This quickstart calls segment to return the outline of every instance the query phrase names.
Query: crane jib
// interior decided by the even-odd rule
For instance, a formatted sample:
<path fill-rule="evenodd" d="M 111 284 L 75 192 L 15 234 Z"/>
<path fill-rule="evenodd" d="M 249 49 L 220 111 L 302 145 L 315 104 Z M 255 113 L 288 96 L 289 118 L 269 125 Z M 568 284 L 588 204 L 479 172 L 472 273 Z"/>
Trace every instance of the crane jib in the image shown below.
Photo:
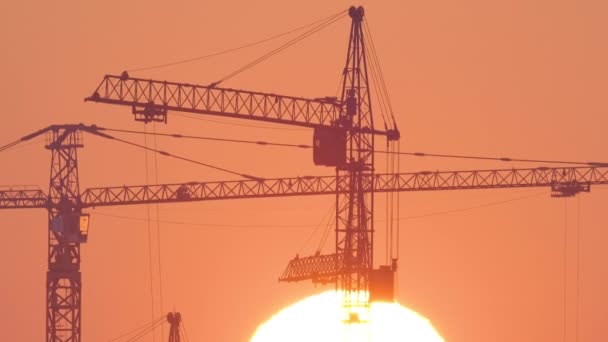
<path fill-rule="evenodd" d="M 167 122 L 168 111 L 218 116 L 313 128 L 335 128 L 342 111 L 342 106 L 336 98 L 329 97 L 312 99 L 251 91 L 153 80 L 110 75 L 106 75 L 93 94 L 84 100 L 87 101 L 126 106 L 131 107 L 135 120 L 146 122 Z M 349 131 L 388 136 L 398 140 L 398 131 L 394 130 L 383 131 L 370 128 L 362 128 L 350 127 Z"/>
<path fill-rule="evenodd" d="M 592 185 L 608 184 L 608 167 L 557 167 L 553 168 L 542 168 L 421 172 L 394 174 L 379 174 L 372 176 L 363 176 L 363 192 L 397 192 L 502 189 L 532 187 L 541 187 L 550 188 L 552 197 L 573 196 L 581 192 L 589 192 Z M 301 177 L 255 180 L 246 180 L 211 182 L 192 182 L 181 184 L 148 185 L 95 188 L 89 188 L 82 193 L 81 199 L 83 207 L 106 206 L 132 204 L 161 203 L 256 198 L 301 196 L 308 195 L 329 195 L 338 193 L 348 193 L 350 189 L 347 176 L 322 176 L 318 177 Z"/>
<path fill-rule="evenodd" d="M 552 197 L 573 196 L 581 192 L 589 192 L 592 185 L 608 184 L 608 166 L 598 166 L 596 167 L 564 167 L 512 169 L 418 172 L 395 174 L 381 174 L 363 177 L 364 191 L 383 192 L 439 191 L 458 190 L 501 189 L 532 187 L 543 187 L 550 188 Z M 89 188 L 80 193 L 81 208 L 117 205 L 161 203 L 175 203 L 196 201 L 313 195 L 327 195 L 349 191 L 349 184 L 345 176 L 313 176 L 254 180 L 244 180 L 209 182 L 190 182 L 186 183 Z M 0 209 L 35 208 L 49 208 L 48 196 L 41 190 L 15 189 L 0 190 Z"/>

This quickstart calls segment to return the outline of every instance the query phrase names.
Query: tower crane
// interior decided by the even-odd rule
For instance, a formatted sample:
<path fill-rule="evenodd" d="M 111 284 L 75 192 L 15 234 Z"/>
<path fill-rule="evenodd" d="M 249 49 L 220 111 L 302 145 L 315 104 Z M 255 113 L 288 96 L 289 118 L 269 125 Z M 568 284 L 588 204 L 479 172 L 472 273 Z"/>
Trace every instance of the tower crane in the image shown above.
<path fill-rule="evenodd" d="M 46 277 L 46 341 L 51 342 L 81 342 L 81 244 L 87 242 L 89 217 L 86 208 L 106 206 L 313 195 L 332 195 L 336 197 L 336 238 L 335 253 L 293 259 L 281 277 L 282 281 L 312 280 L 316 282 L 335 282 L 337 287 L 356 301 L 346 303 L 347 307 L 365 306 L 369 299 L 357 295 L 369 291 L 371 297 L 374 292 L 373 276 L 378 270 L 391 275 L 395 268 L 373 268 L 373 237 L 374 193 L 380 192 L 491 189 L 523 187 L 550 187 L 554 196 L 572 196 L 580 192 L 590 191 L 591 185 L 608 184 L 608 165 L 569 167 L 376 174 L 374 163 L 374 138 L 380 135 L 393 142 L 400 138 L 396 125 L 380 130 L 374 127 L 362 25 L 364 12 L 362 7 L 349 9 L 352 22 L 340 101 L 328 98 L 310 99 L 217 87 L 133 78 L 126 73 L 116 76 L 106 76 L 87 101 L 130 106 L 135 120 L 146 122 L 167 122 L 169 110 L 252 120 L 314 128 L 314 143 L 313 158 L 316 164 L 335 167 L 335 175 L 323 177 L 303 177 L 264 179 L 253 178 L 229 181 L 106 187 L 81 190 L 79 180 L 77 150 L 83 147 L 82 132 L 108 139 L 115 139 L 100 127 L 80 125 L 53 125 L 21 138 L 26 141 L 43 134 L 51 136 L 46 148 L 51 151 L 51 171 L 48 191 L 28 189 L 0 190 L 0 209 L 42 208 L 48 211 L 48 269 Z"/>
<path fill-rule="evenodd" d="M 96 187 L 80 190 L 77 151 L 84 146 L 82 139 L 83 132 L 109 139 L 115 139 L 98 127 L 81 125 L 53 125 L 23 137 L 20 141 L 27 141 L 43 134 L 50 135 L 50 143 L 45 147 L 51 151 L 51 172 L 48 192 L 38 189 L 12 189 L 0 190 L 0 209 L 46 209 L 48 213 L 48 269 L 46 279 L 46 340 L 50 342 L 81 342 L 81 295 L 82 287 L 80 267 L 81 261 L 80 246 L 87 242 L 89 223 L 88 208 L 109 206 L 239 199 L 320 195 L 331 195 L 338 196 L 353 193 L 353 187 L 367 195 L 377 192 L 395 192 L 545 187 L 551 189 L 554 197 L 573 196 L 580 192 L 589 192 L 592 185 L 608 184 L 608 166 L 566 167 L 428 172 L 389 174 L 366 174 L 359 177 L 360 183 L 353 185 L 350 175 L 242 180 L 105 187 Z M 338 249 L 335 254 L 293 259 L 281 277 L 282 281 L 311 280 L 315 282 L 336 281 L 344 271 L 344 257 Z"/>
<path fill-rule="evenodd" d="M 375 137 L 386 137 L 387 144 L 399 142 L 400 133 L 395 122 L 379 130 L 374 124 L 370 80 L 368 72 L 368 43 L 364 37 L 364 7 L 350 7 L 351 26 L 341 88 L 340 99 L 324 98 L 310 99 L 245 90 L 218 87 L 219 81 L 208 85 L 197 85 L 132 77 L 126 71 L 119 75 L 106 75 L 98 86 L 85 101 L 130 107 L 135 120 L 143 122 L 167 122 L 169 112 L 179 112 L 250 120 L 312 128 L 314 145 L 313 158 L 314 164 L 335 167 L 335 189 L 348 187 L 349 191 L 336 191 L 335 230 L 335 253 L 330 255 L 317 255 L 292 260 L 280 281 L 291 281 L 310 278 L 322 282 L 335 282 L 338 289 L 344 292 L 344 305 L 349 316 L 349 309 L 366 308 L 370 299 L 365 296 L 374 285 L 369 281 L 373 278 L 390 279 L 397 264 L 381 266 L 378 270 L 373 270 L 374 208 L 374 193 L 382 191 L 382 185 L 374 180 L 385 180 L 375 174 Z M 555 192 L 564 194 L 568 191 L 584 191 L 584 185 L 577 184 L 581 189 L 568 188 Z"/>
<path fill-rule="evenodd" d="M 337 287 L 346 293 L 344 304 L 348 308 L 367 307 L 368 302 L 364 295 L 369 287 L 369 272 L 373 267 L 374 197 L 373 182 L 370 191 L 365 191 L 364 179 L 375 176 L 374 158 L 375 136 L 386 136 L 387 142 L 399 140 L 400 134 L 394 122 L 392 127 L 379 130 L 374 127 L 369 76 L 363 25 L 364 7 L 350 7 L 351 26 L 346 61 L 344 69 L 340 101 L 328 99 L 308 99 L 217 87 L 217 82 L 207 86 L 133 78 L 126 72 L 119 76 L 107 75 L 90 97 L 84 101 L 131 106 L 135 120 L 146 122 L 167 122 L 167 112 L 176 111 L 245 119 L 314 128 L 314 150 L 313 157 L 315 164 L 335 167 L 337 177 L 346 179 L 350 192 L 336 192 L 336 253 L 339 257 L 341 273 L 335 278 Z"/>

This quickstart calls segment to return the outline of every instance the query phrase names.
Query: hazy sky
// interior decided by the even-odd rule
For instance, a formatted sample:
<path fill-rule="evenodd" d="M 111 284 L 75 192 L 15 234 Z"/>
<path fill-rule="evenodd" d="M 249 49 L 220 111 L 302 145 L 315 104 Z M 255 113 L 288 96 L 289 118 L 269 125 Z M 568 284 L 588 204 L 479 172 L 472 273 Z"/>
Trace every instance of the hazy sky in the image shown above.
<path fill-rule="evenodd" d="M 608 3 L 600 0 L 420 1 L 368 1 L 363 3 L 402 135 L 401 150 L 568 160 L 608 160 L 604 139 L 607 120 Z M 608 234 L 605 229 L 607 191 L 597 186 L 588 194 L 569 200 L 549 198 L 549 189 L 413 193 L 401 195 L 401 228 L 398 301 L 430 319 L 447 341 L 563 341 L 565 306 L 567 339 L 574 342 L 578 330 L 581 341 L 601 341 L 608 335 L 608 266 Z M 83 102 L 106 74 L 199 56 L 256 41 L 321 19 L 353 4 L 345 1 L 105 1 L 75 2 L 11 1 L 0 7 L 0 66 L 3 119 L 0 134 L 2 144 L 53 123 L 93 123 L 101 126 L 143 130 L 143 124 L 133 122 L 130 109 Z M 314 253 L 323 228 L 305 242 L 335 202 L 329 197 L 249 200 L 159 206 L 161 221 L 193 222 L 198 225 L 160 223 L 163 314 L 174 308 L 183 314 L 190 341 L 237 341 L 247 339 L 259 324 L 281 308 L 321 289 L 308 284 L 278 284 L 277 279 L 292 256 Z M 152 320 L 149 271 L 148 231 L 146 206 L 93 209 L 89 242 L 83 248 L 83 339 L 104 341 Z M 0 211 L 4 243 L 0 253 L 3 280 L 0 284 L 0 315 L 5 340 L 40 341 L 44 336 L 47 217 L 43 210 Z M 224 86 L 306 97 L 335 96 L 345 57 L 350 22 L 346 18 L 292 48 L 227 82 Z M 209 142 L 185 142 L 158 138 L 158 147 L 216 165 L 264 177 L 334 174 L 331 168 L 314 167 L 309 151 Z M 81 187 L 145 183 L 145 152 L 87 135 L 79 155 Z M 307 144 L 312 140 L 312 131 L 264 125 L 271 128 L 237 126 L 226 120 L 202 121 L 172 115 L 168 125 L 156 125 L 157 131 Z M 231 54 L 170 68 L 131 73 L 136 76 L 204 84 L 217 80 L 288 39 L 284 38 Z M 1 154 L 0 185 L 35 184 L 47 189 L 50 153 L 39 142 Z M 158 182 L 235 179 L 232 175 L 158 157 Z M 402 158 L 401 171 L 524 167 L 517 164 Z M 377 202 L 378 256 L 383 256 L 384 195 Z M 153 247 L 156 316 L 160 316 L 158 249 Z M 408 219 L 413 216 L 479 206 L 512 199 L 517 200 L 465 211 Z M 123 136 L 142 144 L 142 136 Z M 331 252 L 334 244 L 330 240 L 322 251 Z M 153 224 L 153 241 L 158 238 Z"/>

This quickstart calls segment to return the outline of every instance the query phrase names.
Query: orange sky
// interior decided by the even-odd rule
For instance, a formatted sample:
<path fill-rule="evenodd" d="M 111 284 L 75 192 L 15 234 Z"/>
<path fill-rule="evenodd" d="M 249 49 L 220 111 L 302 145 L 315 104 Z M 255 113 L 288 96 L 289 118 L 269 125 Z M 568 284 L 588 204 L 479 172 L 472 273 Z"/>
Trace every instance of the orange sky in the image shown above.
<path fill-rule="evenodd" d="M 499 4 L 482 0 L 446 1 L 369 1 L 364 4 L 402 137 L 402 150 L 572 160 L 608 160 L 603 141 L 607 118 L 606 92 L 608 76 L 608 5 L 605 1 L 513 0 Z M 548 341 L 564 339 L 564 228 L 566 222 L 566 331 L 569 342 L 576 336 L 577 228 L 580 220 L 581 241 L 578 296 L 580 341 L 599 341 L 608 336 L 608 266 L 605 206 L 608 192 L 596 186 L 590 194 L 567 200 L 539 196 L 478 209 L 401 221 L 401 256 L 398 280 L 398 301 L 428 317 L 448 341 Z M 101 126 L 142 130 L 143 124 L 133 122 L 130 109 L 83 102 L 105 74 L 197 56 L 245 44 L 318 20 L 351 5 L 349 1 L 258 1 L 176 2 L 107 0 L 72 3 L 21 1 L 4 3 L 0 12 L 0 67 L 3 116 L 0 134 L 4 143 L 53 123 L 94 123 Z M 201 223 L 197 226 L 160 224 L 164 312 L 174 308 L 182 312 L 191 341 L 236 341 L 248 339 L 256 326 L 280 308 L 319 290 L 308 284 L 279 284 L 276 280 L 291 257 L 315 252 L 318 234 L 307 244 L 303 243 L 334 202 L 330 197 L 247 200 L 159 206 L 161 220 Z M 105 215 L 146 218 L 146 206 L 93 209 L 89 243 L 83 247 L 83 339 L 102 342 L 151 320 L 147 223 Z M 46 268 L 46 215 L 45 211 L 0 211 L 4 241 L 1 249 L 0 316 L 4 340 L 37 341 L 44 339 L 44 283 Z M 344 62 L 349 24 L 346 19 L 223 85 L 230 87 L 309 97 L 334 96 Z M 177 142 L 158 138 L 158 147 L 209 163 L 264 177 L 334 174 L 331 168 L 314 167 L 309 151 L 205 142 Z M 145 180 L 145 154 L 140 150 L 86 136 L 79 163 L 82 188 L 107 185 L 142 184 Z M 415 216 L 528 196 L 543 191 L 536 189 L 402 194 L 401 217 Z M 171 116 L 167 126 L 157 126 L 157 131 L 310 144 L 311 130 L 250 128 Z M 209 84 L 278 45 L 281 40 L 222 57 L 165 69 L 131 74 L 135 76 Z M 47 189 L 50 155 L 41 142 L 1 154 L 0 184 L 36 184 Z M 159 182 L 235 179 L 230 175 L 158 157 Z M 525 165 L 402 158 L 402 171 L 516 167 Z M 379 200 L 377 220 L 384 219 L 383 201 Z M 209 224 L 260 226 L 220 228 Z M 381 242 L 375 255 L 384 255 Z M 140 136 L 125 137 L 143 143 Z M 155 286 L 158 291 L 158 273 L 155 269 Z"/>

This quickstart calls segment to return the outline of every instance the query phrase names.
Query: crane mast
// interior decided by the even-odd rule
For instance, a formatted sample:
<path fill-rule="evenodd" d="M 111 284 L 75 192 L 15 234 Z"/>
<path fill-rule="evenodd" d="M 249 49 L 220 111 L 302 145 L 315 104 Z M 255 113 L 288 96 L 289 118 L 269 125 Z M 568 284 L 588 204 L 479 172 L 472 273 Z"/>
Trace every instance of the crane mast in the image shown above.
<path fill-rule="evenodd" d="M 364 177 L 374 177 L 374 134 L 366 133 L 374 130 L 373 118 L 362 24 L 364 15 L 364 7 L 350 7 L 349 14 L 352 20 L 342 90 L 343 113 L 338 124 L 346 129 L 346 164 L 337 166 L 336 171 L 338 177 L 342 175 L 346 176 L 350 188 L 348 192 L 336 194 L 336 257 L 332 261 L 338 264 L 340 270 L 336 286 L 342 293 L 343 303 L 350 317 L 351 309 L 368 305 L 367 294 L 369 286 L 369 275 L 373 267 L 373 232 L 374 199 L 373 182 L 369 193 L 364 189 Z"/>
<path fill-rule="evenodd" d="M 47 147 L 52 152 L 51 163 L 51 172 L 48 199 L 48 269 L 46 279 L 46 340 L 56 342 L 81 342 L 81 292 L 82 288 L 80 266 L 81 261 L 80 244 L 86 241 L 86 232 L 83 236 L 80 228 L 81 214 L 79 181 L 77 164 L 77 149 L 83 147 L 81 139 L 81 133 L 75 126 L 66 128 L 49 130 L 52 141 Z"/>

